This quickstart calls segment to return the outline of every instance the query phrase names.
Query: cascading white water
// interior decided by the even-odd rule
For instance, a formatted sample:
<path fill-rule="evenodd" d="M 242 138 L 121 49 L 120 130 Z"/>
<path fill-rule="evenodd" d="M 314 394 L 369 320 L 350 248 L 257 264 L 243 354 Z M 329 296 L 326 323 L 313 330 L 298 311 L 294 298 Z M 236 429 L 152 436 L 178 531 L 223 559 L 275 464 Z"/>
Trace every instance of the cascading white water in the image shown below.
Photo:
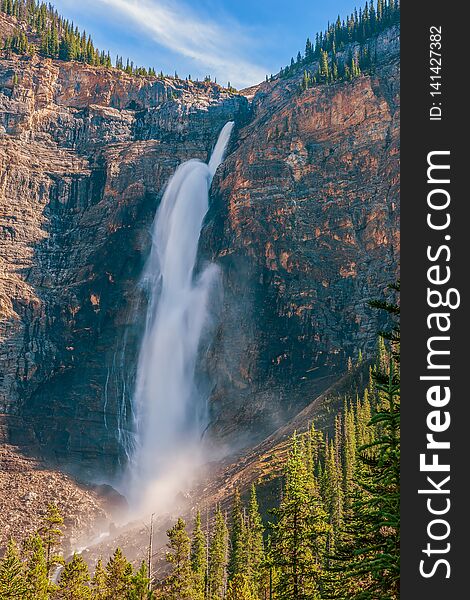
<path fill-rule="evenodd" d="M 142 499 L 148 488 L 160 479 L 167 477 L 169 466 L 172 472 L 188 463 L 196 454 L 201 434 L 206 424 L 206 402 L 199 395 L 195 385 L 195 368 L 199 345 L 208 317 L 208 303 L 210 292 L 216 282 L 218 270 L 215 264 L 208 265 L 196 278 L 194 272 L 201 228 L 208 208 L 209 187 L 216 170 L 222 161 L 234 123 L 230 122 L 223 127 L 208 164 L 193 159 L 180 165 L 169 181 L 153 224 L 153 239 L 151 252 L 145 267 L 142 282 L 148 293 L 146 329 L 141 345 L 133 404 L 135 422 L 136 442 L 131 465 L 131 497 Z"/>

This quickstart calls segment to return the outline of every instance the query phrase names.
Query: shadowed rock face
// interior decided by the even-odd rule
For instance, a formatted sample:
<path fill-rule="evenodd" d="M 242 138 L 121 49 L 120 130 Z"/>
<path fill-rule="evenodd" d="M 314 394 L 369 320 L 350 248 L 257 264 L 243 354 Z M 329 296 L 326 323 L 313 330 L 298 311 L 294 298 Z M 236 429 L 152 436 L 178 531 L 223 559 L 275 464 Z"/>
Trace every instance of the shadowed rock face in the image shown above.
<path fill-rule="evenodd" d="M 3 417 L 1 431 L 9 430 L 12 443 L 31 444 L 35 439 L 48 455 L 71 469 L 79 468 L 88 474 L 113 473 L 122 455 L 117 433 L 118 421 L 124 430 L 144 311 L 138 280 L 150 246 L 150 228 L 166 182 L 181 161 L 197 157 L 206 161 L 221 129 L 228 120 L 244 121 L 248 114 L 248 101 L 242 96 L 232 96 L 215 85 L 134 78 L 120 72 L 40 59 L 24 60 L 14 57 L 0 60 L 0 280 L 0 412 L 20 416 L 25 424 L 19 427 L 17 418 Z"/>
<path fill-rule="evenodd" d="M 398 244 L 398 32 L 393 30 L 381 35 L 376 45 L 383 59 L 374 76 L 298 92 L 298 80 L 277 81 L 249 90 L 254 99 L 231 95 L 212 84 L 136 78 L 117 71 L 40 59 L 1 58 L 0 72 L 0 412 L 16 417 L 1 417 L 0 432 L 8 431 L 12 443 L 35 444 L 65 467 L 96 477 L 114 472 L 123 458 L 121 442 L 131 417 L 129 403 L 145 309 L 138 280 L 150 246 L 149 230 L 165 184 L 180 162 L 196 157 L 206 160 L 222 126 L 229 120 L 237 122 L 228 156 L 213 182 L 212 204 L 201 243 L 201 261 L 214 257 L 223 268 L 224 304 L 214 316 L 219 326 L 209 352 L 201 357 L 201 376 L 208 377 L 212 387 L 210 435 L 231 444 L 242 444 L 271 430 L 290 414 L 299 410 L 344 370 L 347 357 L 374 347 L 376 324 L 365 304 L 396 277 Z"/>

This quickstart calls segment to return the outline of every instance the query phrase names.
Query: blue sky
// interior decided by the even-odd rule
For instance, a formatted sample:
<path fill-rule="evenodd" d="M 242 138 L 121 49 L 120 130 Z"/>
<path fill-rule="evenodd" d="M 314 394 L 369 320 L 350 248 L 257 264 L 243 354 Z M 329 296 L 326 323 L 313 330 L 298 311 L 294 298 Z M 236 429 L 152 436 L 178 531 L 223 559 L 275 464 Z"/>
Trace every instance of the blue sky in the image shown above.
<path fill-rule="evenodd" d="M 304 47 L 307 36 L 314 38 L 315 33 L 325 28 L 328 22 L 352 12 L 355 4 L 352 0 L 222 0 L 58 0 L 53 3 L 60 13 L 91 34 L 98 49 L 110 50 L 113 61 L 117 52 L 140 66 L 152 66 L 169 74 L 177 72 L 180 77 L 190 76 L 202 78 L 209 74 L 225 85 L 228 81 L 239 88 L 258 83 L 268 74 L 275 73 Z"/>

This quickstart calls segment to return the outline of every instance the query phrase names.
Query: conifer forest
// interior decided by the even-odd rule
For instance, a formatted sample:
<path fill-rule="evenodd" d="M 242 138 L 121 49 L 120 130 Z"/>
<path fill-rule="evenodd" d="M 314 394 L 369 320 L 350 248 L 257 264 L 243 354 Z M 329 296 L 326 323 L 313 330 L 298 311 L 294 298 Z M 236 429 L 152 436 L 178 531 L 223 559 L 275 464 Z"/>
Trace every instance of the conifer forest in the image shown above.
<path fill-rule="evenodd" d="M 103 2 L 108 10 L 127 10 L 129 31 L 141 9 L 177 17 L 176 40 L 153 45 L 151 57 L 131 52 L 120 36 L 106 48 L 102 37 L 79 26 L 72 5 L 65 16 L 51 4 L 36 0 L 0 0 L 0 600 L 399 600 L 400 594 L 400 287 L 399 283 L 400 0 L 368 0 L 307 39 L 296 23 L 298 53 L 278 71 L 280 54 L 274 62 L 242 59 L 238 46 L 249 45 L 234 24 L 224 37 L 208 17 L 209 25 L 175 11 L 179 1 Z M 176 69 L 165 69 L 168 47 L 184 56 Z M 196 23 L 189 43 L 184 35 L 190 18 Z M 144 22 L 138 32 L 144 38 L 152 24 Z M 212 51 L 210 59 L 192 43 Z M 102 30 L 117 26 L 111 17 Z"/>

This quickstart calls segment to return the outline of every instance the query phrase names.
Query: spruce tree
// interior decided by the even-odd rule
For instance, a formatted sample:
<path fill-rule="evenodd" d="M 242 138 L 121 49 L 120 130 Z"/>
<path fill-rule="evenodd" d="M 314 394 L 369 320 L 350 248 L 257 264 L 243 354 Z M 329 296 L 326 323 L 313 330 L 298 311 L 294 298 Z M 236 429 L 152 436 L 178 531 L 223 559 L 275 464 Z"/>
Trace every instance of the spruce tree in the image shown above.
<path fill-rule="evenodd" d="M 320 75 L 326 80 L 328 80 L 330 72 L 328 58 L 328 52 L 323 50 L 322 49 L 320 56 Z"/>
<path fill-rule="evenodd" d="M 281 600 L 319 600 L 322 586 L 322 573 L 325 545 L 325 538 L 330 528 L 326 521 L 326 514 L 322 508 L 320 498 L 311 494 L 309 477 L 305 464 L 305 460 L 301 453 L 297 434 L 292 438 L 292 444 L 285 470 L 285 485 L 283 497 L 279 508 L 274 512 L 278 520 L 272 525 L 273 535 L 272 565 L 278 570 L 278 582 L 276 586 L 277 597 Z"/>
<path fill-rule="evenodd" d="M 62 527 L 64 522 L 63 518 L 57 506 L 53 503 L 49 503 L 44 517 L 39 529 L 39 535 L 41 536 L 46 554 L 47 573 L 50 575 L 52 568 L 57 565 L 63 564 L 63 559 L 60 555 L 56 553 L 60 548 L 61 541 L 63 536 Z"/>
<path fill-rule="evenodd" d="M 0 598 L 7 600 L 14 599 L 21 600 L 27 596 L 27 587 L 23 572 L 23 565 L 21 560 L 19 551 L 14 540 L 10 539 L 8 543 L 6 552 L 0 562 Z"/>
<path fill-rule="evenodd" d="M 46 554 L 42 540 L 40 536 L 36 534 L 25 541 L 23 549 L 23 556 L 25 560 L 25 574 L 26 592 L 24 596 L 24 600 L 48 600 L 51 587 L 48 576 L 48 572 Z"/>
<path fill-rule="evenodd" d="M 259 509 L 255 485 L 253 484 L 251 488 L 248 512 L 248 525 L 247 523 L 248 533 L 247 541 L 248 549 L 248 565 L 251 582 L 258 597 L 262 598 L 266 589 L 266 578 L 265 559 L 263 535 L 264 533 L 264 528 Z"/>
<path fill-rule="evenodd" d="M 399 583 L 400 499 L 400 394 L 399 353 L 400 335 L 397 322 L 390 331 L 381 334 L 382 340 L 388 340 L 388 348 L 381 343 L 379 360 L 372 372 L 377 399 L 369 424 L 374 431 L 372 440 L 359 448 L 357 476 L 358 486 L 354 493 L 352 516 L 349 526 L 349 543 L 343 550 L 339 558 L 346 578 L 349 582 L 348 597 L 354 600 L 374 600 L 378 597 L 396 600 L 399 596 Z M 380 302 L 373 305 L 385 310 L 394 317 L 398 317 L 399 311 L 398 305 Z M 399 286 L 394 286 L 395 291 L 399 291 Z"/>
<path fill-rule="evenodd" d="M 236 489 L 232 505 L 230 536 L 230 557 L 228 567 L 228 573 L 229 579 L 240 573 L 246 573 L 248 566 L 248 556 L 247 533 L 246 525 L 243 512 L 243 508 L 239 489 Z"/>
<path fill-rule="evenodd" d="M 130 589 L 127 598 L 129 600 L 152 600 L 153 596 L 152 592 L 150 590 L 150 581 L 148 575 L 148 568 L 146 562 L 142 561 L 140 568 L 131 576 L 130 583 Z"/>
<path fill-rule="evenodd" d="M 198 511 L 195 518 L 194 526 L 191 543 L 191 568 L 193 576 L 194 586 L 194 600 L 204 600 L 206 587 L 207 561 L 207 545 L 206 538 L 202 529 L 201 518 L 200 512 Z"/>
<path fill-rule="evenodd" d="M 62 570 L 58 585 L 58 589 L 55 595 L 56 600 L 89 600 L 92 598 L 91 591 L 88 585 L 90 578 L 88 567 L 82 556 L 78 554 L 74 553 L 72 560 L 65 564 L 64 569 Z"/>
<path fill-rule="evenodd" d="M 107 573 L 103 565 L 101 557 L 97 562 L 93 576 L 91 580 L 91 584 L 92 596 L 93 600 L 106 600 L 107 596 Z"/>
<path fill-rule="evenodd" d="M 260 597 L 255 592 L 253 584 L 247 574 L 238 573 L 229 581 L 226 595 L 225 596 L 225 600 L 256 600 Z"/>
<path fill-rule="evenodd" d="M 338 540 L 343 518 L 343 507 L 344 501 L 342 483 L 341 465 L 339 461 L 337 449 L 334 442 L 330 441 L 327 445 L 326 450 L 325 467 L 323 473 L 322 495 L 329 525 L 331 525 L 327 533 L 326 542 L 326 563 L 329 567 L 330 558 L 333 553 Z"/>
<path fill-rule="evenodd" d="M 343 485 L 345 501 L 345 510 L 350 510 L 350 498 L 354 483 L 355 468 L 357 448 L 356 441 L 356 421 L 354 411 L 348 407 L 348 404 L 345 400 L 344 411 L 344 438 L 343 442 L 344 452 L 344 458 L 343 473 L 344 481 Z"/>
<path fill-rule="evenodd" d="M 106 600 L 125 600 L 130 587 L 130 578 L 132 574 L 132 569 L 127 560 L 123 554 L 121 549 L 117 548 L 108 562 L 106 566 Z"/>
<path fill-rule="evenodd" d="M 191 542 L 186 530 L 186 525 L 183 519 L 179 518 L 177 522 L 172 528 L 167 531 L 167 535 L 169 539 L 166 560 L 171 564 L 172 568 L 171 574 L 167 578 L 165 583 L 168 600 L 192 600 L 193 588 L 193 583 L 191 567 Z"/>
<path fill-rule="evenodd" d="M 224 516 L 219 505 L 216 512 L 214 527 L 209 548 L 208 583 L 208 600 L 220 600 L 224 598 L 227 576 L 228 533 L 228 531 Z"/>

